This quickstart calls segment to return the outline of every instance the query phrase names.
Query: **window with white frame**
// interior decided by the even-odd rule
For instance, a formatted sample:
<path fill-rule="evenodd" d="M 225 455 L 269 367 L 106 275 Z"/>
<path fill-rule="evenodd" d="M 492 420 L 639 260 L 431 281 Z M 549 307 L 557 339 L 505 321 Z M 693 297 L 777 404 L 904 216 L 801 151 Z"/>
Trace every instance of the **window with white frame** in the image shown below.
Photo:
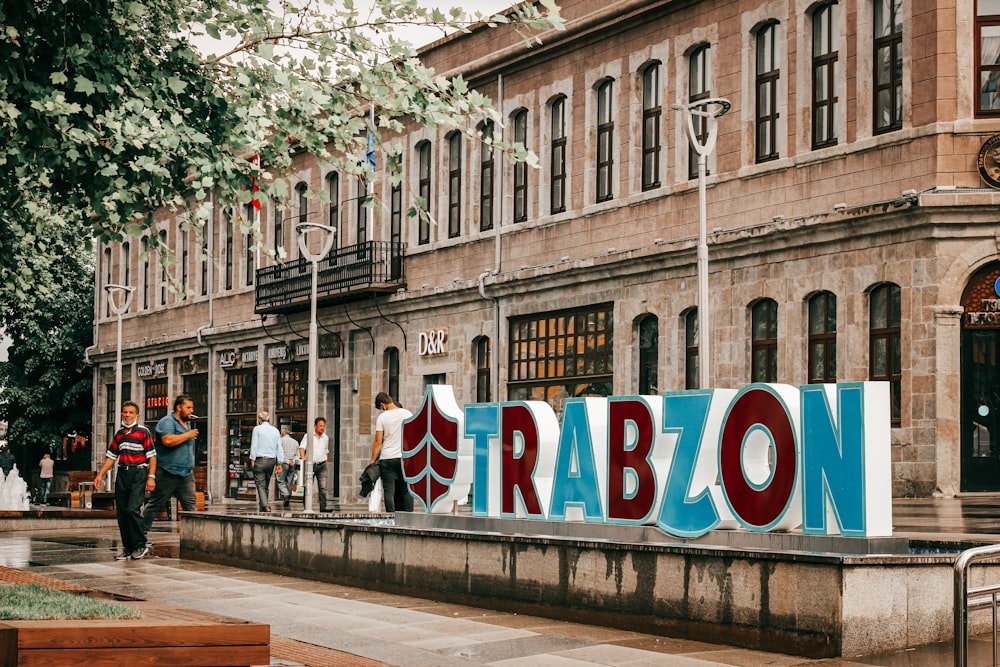
<path fill-rule="evenodd" d="M 418 199 L 417 206 L 419 214 L 418 244 L 426 244 L 430 242 L 430 231 L 431 191 L 431 146 L 429 141 L 423 141 L 417 146 L 418 160 Z"/>
<path fill-rule="evenodd" d="M 873 131 L 877 134 L 902 129 L 902 84 L 903 70 L 902 47 L 902 0 L 874 0 L 873 9 L 874 39 L 874 52 Z"/>
<path fill-rule="evenodd" d="M 550 170 L 550 213 L 558 213 L 566 210 L 566 194 L 565 190 L 567 170 L 567 131 L 565 114 L 566 110 L 566 98 L 561 96 L 552 101 L 550 109 L 551 127 Z"/>
<path fill-rule="evenodd" d="M 462 146 L 462 134 L 456 131 L 450 134 L 448 138 L 448 238 L 457 238 L 461 232 Z"/>
<path fill-rule="evenodd" d="M 492 121 L 486 121 L 480 125 L 479 132 L 481 140 L 480 173 L 480 205 L 479 210 L 480 222 L 479 226 L 481 231 L 487 231 L 493 228 L 494 171 L 495 166 L 493 141 L 494 131 L 494 125 Z"/>
<path fill-rule="evenodd" d="M 704 44 L 694 49 L 689 56 L 688 100 L 689 105 L 710 98 L 710 45 Z M 692 119 L 696 139 L 703 146 L 708 140 L 708 125 L 705 117 L 693 114 Z M 698 154 L 693 145 L 689 144 L 688 155 L 688 178 L 698 178 Z"/>
<path fill-rule="evenodd" d="M 597 123 L 596 180 L 596 202 L 608 201 L 613 198 L 613 152 L 614 130 L 614 80 L 608 79 L 599 84 L 597 91 Z"/>
<path fill-rule="evenodd" d="M 779 24 L 774 20 L 760 26 L 755 36 L 755 94 L 755 161 L 759 163 L 779 158 L 777 143 L 779 113 L 777 107 L 780 71 L 778 63 L 777 44 Z"/>
<path fill-rule="evenodd" d="M 521 222 L 527 220 L 528 216 L 528 165 L 524 162 L 516 162 L 513 171 L 513 222 Z M 527 149 L 528 113 L 526 109 L 520 109 L 513 115 L 513 141 Z"/>
<path fill-rule="evenodd" d="M 651 190 L 660 186 L 660 155 L 661 151 L 660 132 L 662 109 L 660 86 L 660 72 L 661 66 L 659 62 L 654 62 L 646 66 L 642 73 L 642 155 L 641 184 L 642 190 Z"/>
<path fill-rule="evenodd" d="M 838 3 L 832 2 L 820 6 L 812 13 L 812 145 L 813 149 L 836 145 L 838 141 L 838 104 L 837 85 L 839 60 Z"/>

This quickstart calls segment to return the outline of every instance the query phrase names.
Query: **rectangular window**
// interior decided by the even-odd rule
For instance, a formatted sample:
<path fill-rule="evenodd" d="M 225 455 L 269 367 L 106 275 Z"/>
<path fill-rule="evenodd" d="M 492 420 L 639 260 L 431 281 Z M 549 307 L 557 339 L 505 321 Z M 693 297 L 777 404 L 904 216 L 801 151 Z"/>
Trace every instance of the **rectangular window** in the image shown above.
<path fill-rule="evenodd" d="M 487 231 L 493 228 L 494 169 L 494 154 L 493 141 L 494 127 L 492 122 L 485 122 L 481 128 L 481 147 L 482 151 L 480 169 L 480 231 Z"/>
<path fill-rule="evenodd" d="M 874 111 L 874 130 L 875 134 L 901 129 L 902 125 L 902 75 L 903 71 L 902 48 L 902 15 L 900 0 L 874 0 L 874 89 L 873 93 Z"/>
<path fill-rule="evenodd" d="M 977 77 L 979 93 L 977 97 L 977 115 L 990 116 L 1000 114 L 1000 4 L 995 0 L 976 0 L 976 22 L 977 72 Z"/>
<path fill-rule="evenodd" d="M 483 336 L 476 339 L 476 402 L 491 402 L 491 349 L 490 338 Z"/>
<path fill-rule="evenodd" d="M 613 375 L 613 304 L 602 304 L 584 309 L 554 312 L 510 319 L 510 327 L 508 400 L 547 400 L 557 412 L 561 412 L 565 398 L 584 396 L 607 396 L 611 394 Z"/>
<path fill-rule="evenodd" d="M 402 184 L 391 185 L 390 202 L 390 213 L 391 271 L 390 280 L 398 280 L 402 275 L 402 258 L 403 254 L 402 239 Z"/>
<path fill-rule="evenodd" d="M 339 239 L 340 236 L 339 213 L 340 191 L 339 176 L 338 172 L 331 172 L 326 179 L 327 184 L 328 206 L 327 225 L 334 230 L 335 239 L 331 248 L 338 248 L 340 244 Z"/>
<path fill-rule="evenodd" d="M 812 145 L 814 149 L 838 144 L 837 116 L 838 110 L 837 82 L 838 78 L 838 4 L 830 3 L 818 8 L 812 17 Z"/>
<path fill-rule="evenodd" d="M 554 214 L 565 211 L 566 151 L 565 98 L 560 97 L 551 104 L 551 138 L 550 191 L 550 212 Z"/>
<path fill-rule="evenodd" d="M 357 217 L 356 243 L 360 245 L 368 242 L 368 207 L 369 197 L 366 177 L 362 176 L 358 178 Z"/>
<path fill-rule="evenodd" d="M 778 92 L 779 70 L 777 62 L 777 23 L 769 23 L 760 28 L 756 36 L 756 95 L 755 124 L 756 128 L 755 157 L 758 163 L 778 159 L 777 141 L 778 125 L 777 96 Z"/>
<path fill-rule="evenodd" d="M 168 283 L 168 277 L 166 265 L 161 254 L 160 269 L 160 306 L 166 305 L 167 301 Z M 158 234 L 159 244 L 158 251 L 164 254 L 167 250 L 167 232 L 161 229 Z"/>
<path fill-rule="evenodd" d="M 285 245 L 285 232 L 283 216 L 283 211 L 278 205 L 277 200 L 274 203 L 274 251 L 276 257 L 280 257 L 280 251 Z"/>
<path fill-rule="evenodd" d="M 751 382 L 777 382 L 777 337 L 778 333 L 777 304 L 773 299 L 762 299 L 752 307 L 752 347 Z"/>
<path fill-rule="evenodd" d="M 293 410 L 306 409 L 308 372 L 307 363 L 286 365 L 277 367 L 276 410 Z"/>
<path fill-rule="evenodd" d="M 461 230 L 461 203 L 462 173 L 462 133 L 455 132 L 450 135 L 448 142 L 449 146 L 449 170 L 448 193 L 448 234 L 449 238 L 459 237 Z"/>
<path fill-rule="evenodd" d="M 597 152 L 596 175 L 597 184 L 596 201 L 600 202 L 610 200 L 613 196 L 612 180 L 613 176 L 613 153 L 614 130 L 613 99 L 613 81 L 607 80 L 599 86 L 597 94 Z"/>
<path fill-rule="evenodd" d="M 642 92 L 643 96 L 642 135 L 642 190 L 648 190 L 660 187 L 660 129 L 662 108 L 661 104 L 659 79 L 660 63 L 655 63 L 648 66 L 643 72 L 643 85 Z"/>
<path fill-rule="evenodd" d="M 709 59 L 709 45 L 703 45 L 694 50 L 689 59 L 689 104 L 710 98 L 709 79 L 710 66 Z M 703 146 L 708 142 L 708 124 L 706 119 L 699 115 L 692 115 L 692 122 L 696 139 Z M 689 145 L 688 156 L 688 178 L 697 178 L 699 156 L 693 145 Z"/>
<path fill-rule="evenodd" d="M 514 164 L 513 175 L 514 180 L 513 189 L 513 222 L 521 222 L 527 220 L 528 214 L 528 165 L 524 162 L 518 162 Z M 514 143 L 522 146 L 527 150 L 527 111 L 523 109 L 514 114 Z"/>
<path fill-rule="evenodd" d="M 168 383 L 166 379 L 154 379 L 145 382 L 145 395 L 144 424 L 155 426 L 156 422 L 167 415 L 170 409 L 170 399 L 168 393 Z"/>
<path fill-rule="evenodd" d="M 248 231 L 245 236 L 245 286 L 251 286 L 254 284 L 255 272 L 255 248 L 254 235 L 252 231 Z M 255 210 L 252 205 L 248 203 L 245 206 L 246 219 L 249 223 L 253 221 Z M 251 229 L 255 228 L 251 225 Z"/>
<path fill-rule="evenodd" d="M 226 290 L 232 290 L 234 283 L 234 224 L 231 216 L 227 214 L 226 231 L 225 287 Z"/>
<path fill-rule="evenodd" d="M 418 200 L 417 204 L 419 220 L 418 243 L 422 245 L 430 242 L 430 220 L 429 216 L 431 208 L 431 148 L 430 143 L 425 141 L 418 146 Z"/>
<path fill-rule="evenodd" d="M 249 368 L 226 373 L 227 393 L 227 414 L 254 414 L 257 410 L 257 368 Z"/>
<path fill-rule="evenodd" d="M 189 244 L 189 234 L 187 230 L 182 230 L 180 234 L 180 240 L 181 248 L 180 252 L 181 274 L 181 291 L 179 298 L 182 300 L 186 299 L 189 286 L 189 263 L 190 259 Z"/>
<path fill-rule="evenodd" d="M 142 307 L 144 311 L 150 307 L 150 289 L 151 283 L 150 260 L 149 255 L 150 251 L 149 244 L 149 236 L 143 236 L 141 240 L 142 268 Z"/>
<path fill-rule="evenodd" d="M 209 287 L 208 270 L 209 257 L 208 256 L 208 235 L 210 227 L 202 228 L 201 236 L 199 262 L 200 276 L 200 291 L 202 296 L 207 296 Z"/>

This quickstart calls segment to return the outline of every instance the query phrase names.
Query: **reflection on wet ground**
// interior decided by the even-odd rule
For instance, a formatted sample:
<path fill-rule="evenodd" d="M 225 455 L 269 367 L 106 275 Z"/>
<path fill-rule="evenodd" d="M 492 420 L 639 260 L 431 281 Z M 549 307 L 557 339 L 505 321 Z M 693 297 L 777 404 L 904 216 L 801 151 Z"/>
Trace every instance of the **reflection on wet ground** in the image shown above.
<path fill-rule="evenodd" d="M 0 533 L 0 564 L 123 596 L 150 600 L 271 623 L 273 634 L 347 656 L 344 662 L 273 657 L 271 665 L 350 665 L 352 653 L 396 665 L 467 665 L 502 664 L 509 667 L 553 665 L 677 665 L 688 667 L 719 665 L 775 666 L 823 665 L 827 667 L 935 667 L 953 664 L 950 642 L 886 654 L 849 658 L 818 660 L 547 620 L 364 590 L 180 559 L 178 523 L 158 520 L 152 532 L 153 556 L 141 562 L 113 561 L 120 545 L 115 527 Z M 894 500 L 894 533 L 907 536 L 920 553 L 955 553 L 974 544 L 1000 543 L 1000 496 L 977 496 L 951 499 Z M 970 641 L 970 665 L 981 667 L 991 663 L 991 644 L 987 638 Z M 252 513 L 251 506 L 235 506 L 226 511 Z M 382 623 L 391 620 L 392 632 Z"/>

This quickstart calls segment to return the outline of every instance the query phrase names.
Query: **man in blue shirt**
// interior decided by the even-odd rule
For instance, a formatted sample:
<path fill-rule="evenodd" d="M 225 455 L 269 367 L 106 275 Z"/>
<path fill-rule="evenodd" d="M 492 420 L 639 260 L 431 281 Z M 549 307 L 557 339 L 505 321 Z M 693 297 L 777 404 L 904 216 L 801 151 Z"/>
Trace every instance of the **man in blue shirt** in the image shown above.
<path fill-rule="evenodd" d="M 270 512 L 269 502 L 271 478 L 273 474 L 281 472 L 281 462 L 283 455 L 283 449 L 280 442 L 281 437 L 278 429 L 269 423 L 269 412 L 261 411 L 257 416 L 258 424 L 253 430 L 251 438 L 251 446 L 249 455 L 254 477 L 259 508 L 260 512 Z"/>
<path fill-rule="evenodd" d="M 151 494 L 143 514 L 144 527 L 147 535 L 154 519 L 171 497 L 176 497 L 184 511 L 196 511 L 195 481 L 193 475 L 194 459 L 194 443 L 199 434 L 199 430 L 191 427 L 189 421 L 194 412 L 193 400 L 188 396 L 181 395 L 175 399 L 173 413 L 159 420 L 156 426 L 154 439 L 157 462 L 155 473 L 155 489 Z"/>

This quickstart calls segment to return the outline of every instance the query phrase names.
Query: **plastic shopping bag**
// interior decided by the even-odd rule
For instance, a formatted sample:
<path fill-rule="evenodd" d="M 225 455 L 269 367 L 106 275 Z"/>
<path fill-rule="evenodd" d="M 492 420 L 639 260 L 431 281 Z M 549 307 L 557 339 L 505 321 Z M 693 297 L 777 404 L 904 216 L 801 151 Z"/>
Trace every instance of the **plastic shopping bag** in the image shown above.
<path fill-rule="evenodd" d="M 381 512 L 383 505 L 383 489 L 382 480 L 378 479 L 368 497 L 369 512 Z"/>

